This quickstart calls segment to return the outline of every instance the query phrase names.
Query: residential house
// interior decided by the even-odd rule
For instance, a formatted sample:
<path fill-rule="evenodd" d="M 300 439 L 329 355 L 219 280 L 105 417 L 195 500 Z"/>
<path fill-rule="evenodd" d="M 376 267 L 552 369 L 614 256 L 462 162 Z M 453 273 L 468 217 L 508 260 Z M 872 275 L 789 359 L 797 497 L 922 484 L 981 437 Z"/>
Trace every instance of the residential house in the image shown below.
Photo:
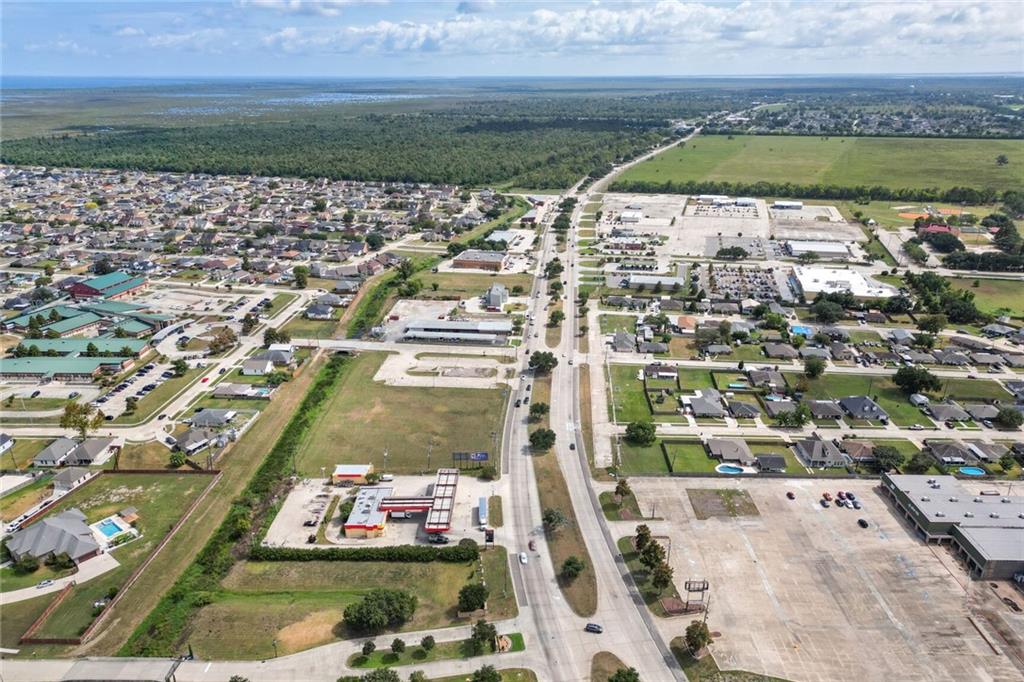
<path fill-rule="evenodd" d="M 92 474 L 89 469 L 78 467 L 68 467 L 60 470 L 53 478 L 54 493 L 59 494 L 66 494 L 89 479 Z"/>
<path fill-rule="evenodd" d="M 999 408 L 994 405 L 986 404 L 967 404 L 962 407 L 974 420 L 978 421 L 994 419 L 998 414 Z"/>
<path fill-rule="evenodd" d="M 805 402 L 813 418 L 821 420 L 828 419 L 838 420 L 842 418 L 844 413 L 842 408 L 836 401 L 830 400 L 811 400 Z"/>
<path fill-rule="evenodd" d="M 888 415 L 876 402 L 869 397 L 865 396 L 848 396 L 839 400 L 839 405 L 851 418 L 861 420 L 880 421 L 884 423 L 888 421 Z"/>
<path fill-rule="evenodd" d="M 244 362 L 240 373 L 245 376 L 264 376 L 271 373 L 274 367 L 274 363 L 267 359 L 258 359 L 254 358 Z"/>
<path fill-rule="evenodd" d="M 210 446 L 216 437 L 216 433 L 211 430 L 192 427 L 178 437 L 174 449 L 188 455 L 192 455 L 205 447 Z"/>
<path fill-rule="evenodd" d="M 56 467 L 62 465 L 68 456 L 78 445 L 76 441 L 70 438 L 60 437 L 52 442 L 33 458 L 32 465 L 38 467 Z"/>
<path fill-rule="evenodd" d="M 770 417 L 774 418 L 782 414 L 786 414 L 794 412 L 797 408 L 797 405 L 794 401 L 787 399 L 781 400 L 766 400 L 764 403 L 766 411 Z"/>
<path fill-rule="evenodd" d="M 192 415 L 189 420 L 192 427 L 211 428 L 219 428 L 228 425 L 237 415 L 237 411 L 228 409 L 222 409 L 206 408 L 199 412 Z"/>
<path fill-rule="evenodd" d="M 940 463 L 947 466 L 962 465 L 975 461 L 975 456 L 964 444 L 954 441 L 948 441 L 940 442 L 927 440 L 925 443 L 925 450 L 935 459 Z"/>
<path fill-rule="evenodd" d="M 798 351 L 789 344 L 779 343 L 766 343 L 763 347 L 766 356 L 770 358 L 781 359 L 796 359 L 799 355 Z"/>
<path fill-rule="evenodd" d="M 843 454 L 835 444 L 830 441 L 814 438 L 801 440 L 794 444 L 794 451 L 805 466 L 813 468 L 827 468 L 842 467 L 847 464 Z"/>
<path fill-rule="evenodd" d="M 785 387 L 786 383 L 782 373 L 774 370 L 749 370 L 747 374 L 752 386 L 774 389 Z"/>
<path fill-rule="evenodd" d="M 316 303 L 311 305 L 305 310 L 304 315 L 307 319 L 316 320 L 332 320 L 334 315 L 332 306 Z"/>
<path fill-rule="evenodd" d="M 736 400 L 732 400 L 728 402 L 728 408 L 730 413 L 734 418 L 741 419 L 753 419 L 761 415 L 760 409 L 754 404 Z"/>
<path fill-rule="evenodd" d="M 41 560 L 53 556 L 66 555 L 77 564 L 98 554 L 100 547 L 86 521 L 85 515 L 78 508 L 71 508 L 61 513 L 47 517 L 16 532 L 6 540 L 6 547 L 16 562 L 26 555 Z"/>
<path fill-rule="evenodd" d="M 636 348 L 636 339 L 635 335 L 625 332 L 619 331 L 614 334 L 612 341 L 612 347 L 615 352 L 635 352 Z"/>
<path fill-rule="evenodd" d="M 678 376 L 678 368 L 672 366 L 659 363 L 653 363 L 644 366 L 643 371 L 645 379 L 655 379 L 676 380 Z"/>
<path fill-rule="evenodd" d="M 931 404 L 926 408 L 926 412 L 933 418 L 940 422 L 953 421 L 969 421 L 970 415 L 957 404 L 950 402 L 948 403 L 941 403 Z"/>
<path fill-rule="evenodd" d="M 851 440 L 843 440 L 840 448 L 848 455 L 853 462 L 858 463 L 869 463 L 875 461 L 874 450 L 874 445 L 871 441 Z"/>
<path fill-rule="evenodd" d="M 745 466 L 752 466 L 757 462 L 749 447 L 743 439 L 716 438 L 709 438 L 706 443 L 706 447 L 710 456 L 723 462 L 735 462 Z"/>
<path fill-rule="evenodd" d="M 696 396 L 689 398 L 682 398 L 683 402 L 689 404 L 692 413 L 694 417 L 702 418 L 722 418 L 726 416 L 726 412 L 722 405 L 722 399 L 721 395 L 717 390 L 711 389 L 701 389 Z"/>
<path fill-rule="evenodd" d="M 760 454 L 755 457 L 755 464 L 758 470 L 763 473 L 784 473 L 786 470 L 786 460 L 784 456 L 775 454 Z"/>
<path fill-rule="evenodd" d="M 86 466 L 103 464 L 119 447 L 112 438 L 90 438 L 80 444 L 68 454 L 64 464 L 80 466 Z"/>

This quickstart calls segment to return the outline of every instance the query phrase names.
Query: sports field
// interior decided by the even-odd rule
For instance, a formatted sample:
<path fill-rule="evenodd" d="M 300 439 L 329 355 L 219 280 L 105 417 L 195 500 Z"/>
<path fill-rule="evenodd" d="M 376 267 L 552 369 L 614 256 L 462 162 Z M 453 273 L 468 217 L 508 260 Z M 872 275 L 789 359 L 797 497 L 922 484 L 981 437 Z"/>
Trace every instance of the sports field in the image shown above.
<path fill-rule="evenodd" d="M 323 466 L 330 472 L 339 463 L 374 463 L 378 471 L 409 473 L 426 470 L 428 448 L 431 453 L 431 469 L 451 465 L 451 453 L 463 451 L 495 451 L 495 445 L 499 447 L 506 392 L 501 389 L 390 386 L 372 380 L 387 354 L 374 352 L 361 354 L 350 361 L 340 387 L 323 410 L 298 456 L 297 466 L 300 474 L 319 477 Z M 497 434 L 499 442 L 495 443 L 491 433 Z M 386 465 L 384 459 L 385 449 L 389 453 Z"/>
<path fill-rule="evenodd" d="M 661 182 L 671 181 L 790 182 L 800 184 L 830 184 L 842 186 L 881 185 L 893 188 L 920 188 L 966 186 L 1004 190 L 1024 186 L 1024 140 L 975 140 L 961 139 L 802 137 L 795 136 L 709 136 L 697 138 L 684 146 L 677 146 L 627 171 L 620 179 L 625 182 L 636 181 Z M 994 160 L 1001 154 L 1006 154 L 1012 162 L 1000 167 Z"/>

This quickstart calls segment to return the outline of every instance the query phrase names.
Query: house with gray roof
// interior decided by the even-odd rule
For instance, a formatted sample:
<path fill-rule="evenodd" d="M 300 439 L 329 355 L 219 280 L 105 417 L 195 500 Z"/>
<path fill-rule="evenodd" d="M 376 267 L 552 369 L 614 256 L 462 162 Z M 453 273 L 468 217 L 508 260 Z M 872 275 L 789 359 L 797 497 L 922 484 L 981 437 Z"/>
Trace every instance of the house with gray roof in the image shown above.
<path fill-rule="evenodd" d="M 1004 360 L 1002 356 L 998 354 L 986 352 L 975 352 L 970 355 L 973 364 L 981 366 L 992 366 L 1002 364 Z"/>
<path fill-rule="evenodd" d="M 954 403 L 937 403 L 929 405 L 925 408 L 928 414 L 933 418 L 939 421 L 966 421 L 970 419 L 970 415 L 958 405 Z"/>
<path fill-rule="evenodd" d="M 955 366 L 966 366 L 972 363 L 970 359 L 963 353 L 956 351 L 944 349 L 937 349 L 932 353 L 939 364 Z"/>
<path fill-rule="evenodd" d="M 999 410 L 996 406 L 987 404 L 967 404 L 962 407 L 972 418 L 978 421 L 989 419 L 994 419 L 998 414 Z"/>
<path fill-rule="evenodd" d="M 984 462 L 995 462 L 1009 452 L 1009 448 L 1002 444 L 998 443 L 988 443 L 981 441 L 965 441 L 964 444 L 973 455 L 978 459 Z"/>
<path fill-rule="evenodd" d="M 797 405 L 794 401 L 787 399 L 783 400 L 765 400 L 764 402 L 765 408 L 769 416 L 774 418 L 782 414 L 786 414 L 796 411 Z"/>
<path fill-rule="evenodd" d="M 627 332 L 619 331 L 614 334 L 612 341 L 612 347 L 615 352 L 635 352 L 636 348 L 636 336 Z"/>
<path fill-rule="evenodd" d="M 747 374 L 751 384 L 756 387 L 780 388 L 786 385 L 784 377 L 782 373 L 774 370 L 749 370 Z"/>
<path fill-rule="evenodd" d="M 807 439 L 796 442 L 793 446 L 795 454 L 806 466 L 814 468 L 826 468 L 841 467 L 846 465 L 846 460 L 843 454 L 833 442 L 819 439 Z"/>
<path fill-rule="evenodd" d="M 85 515 L 78 508 L 72 508 L 59 514 L 47 517 L 16 532 L 7 541 L 7 547 L 15 561 L 25 556 L 30 556 L 41 560 L 51 556 L 68 555 L 76 564 L 99 553 L 100 547 L 86 521 Z"/>
<path fill-rule="evenodd" d="M 798 351 L 791 345 L 783 343 L 766 343 L 763 347 L 766 356 L 770 358 L 785 359 L 796 359 L 799 355 Z"/>
<path fill-rule="evenodd" d="M 86 468 L 76 467 L 69 467 L 61 469 L 53 478 L 52 481 L 55 493 L 65 493 L 69 492 L 89 479 L 92 472 Z"/>
<path fill-rule="evenodd" d="M 760 416 L 760 411 L 757 406 L 746 402 L 736 400 L 728 401 L 728 407 L 729 411 L 734 418 L 741 419 L 752 419 Z"/>
<path fill-rule="evenodd" d="M 78 445 L 67 457 L 65 463 L 69 465 L 86 466 L 105 463 L 113 453 L 116 446 L 114 439 L 110 438 L 91 438 Z"/>
<path fill-rule="evenodd" d="M 725 344 L 710 344 L 704 349 L 705 355 L 715 355 L 732 354 L 733 350 L 732 346 Z"/>
<path fill-rule="evenodd" d="M 740 439 L 720 438 L 709 438 L 706 443 L 706 447 L 710 456 L 723 462 L 737 462 L 745 466 L 752 466 L 757 462 L 749 447 L 744 440 Z"/>
<path fill-rule="evenodd" d="M 954 441 L 925 441 L 925 449 L 939 462 L 944 465 L 963 465 L 976 460 L 975 456 L 964 444 Z"/>
<path fill-rule="evenodd" d="M 225 426 L 233 420 L 237 414 L 236 410 L 206 408 L 199 412 L 192 415 L 189 421 L 193 427 L 216 428 Z"/>
<path fill-rule="evenodd" d="M 831 353 L 829 349 L 811 346 L 803 346 L 798 351 L 801 358 L 819 358 L 826 361 L 831 359 Z"/>
<path fill-rule="evenodd" d="M 841 419 L 844 413 L 842 408 L 836 401 L 830 400 L 811 400 L 805 402 L 814 419 Z"/>
<path fill-rule="evenodd" d="M 208 447 L 217 434 L 212 430 L 192 427 L 178 438 L 174 447 L 178 451 L 183 452 L 187 455 L 191 455 L 205 447 Z"/>
<path fill-rule="evenodd" d="M 711 389 L 702 389 L 695 397 L 681 399 L 689 405 L 694 417 L 721 418 L 726 416 L 726 412 L 722 405 L 722 399 L 721 395 L 717 390 Z"/>
<path fill-rule="evenodd" d="M 62 465 L 65 461 L 67 457 L 78 445 L 76 441 L 70 438 L 60 437 L 55 440 L 34 457 L 32 462 L 33 466 L 42 467 L 54 467 Z"/>
<path fill-rule="evenodd" d="M 887 422 L 889 417 L 887 413 L 873 400 L 866 396 L 848 396 L 839 400 L 840 407 L 852 418 L 856 419 Z"/>
<path fill-rule="evenodd" d="M 900 345 L 910 345 L 914 339 L 914 333 L 904 328 L 895 328 L 889 334 L 889 339 L 894 343 Z"/>

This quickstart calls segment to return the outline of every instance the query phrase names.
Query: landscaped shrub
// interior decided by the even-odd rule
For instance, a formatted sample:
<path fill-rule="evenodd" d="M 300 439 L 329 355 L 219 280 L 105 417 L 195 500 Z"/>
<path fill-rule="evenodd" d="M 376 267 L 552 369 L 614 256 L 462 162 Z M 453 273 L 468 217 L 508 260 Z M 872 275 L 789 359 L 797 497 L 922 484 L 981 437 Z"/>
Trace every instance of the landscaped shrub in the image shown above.
<path fill-rule="evenodd" d="M 440 547 L 429 545 L 408 545 L 361 547 L 336 547 L 311 549 L 288 547 L 273 547 L 261 546 L 255 547 L 250 551 L 249 559 L 256 561 L 345 561 L 358 562 L 377 561 L 427 563 L 435 561 L 458 563 L 473 561 L 479 557 L 479 549 L 474 542 L 473 546 L 461 545 Z"/>

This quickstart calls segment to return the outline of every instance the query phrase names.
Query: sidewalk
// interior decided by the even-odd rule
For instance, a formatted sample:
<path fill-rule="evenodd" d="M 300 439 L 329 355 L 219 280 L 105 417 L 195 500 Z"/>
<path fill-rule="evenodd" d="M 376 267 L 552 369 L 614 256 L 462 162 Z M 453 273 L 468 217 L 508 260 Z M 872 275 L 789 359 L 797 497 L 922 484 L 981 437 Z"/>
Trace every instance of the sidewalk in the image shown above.
<path fill-rule="evenodd" d="M 80 563 L 77 573 L 56 580 L 50 585 L 42 588 L 34 586 L 8 592 L 0 592 L 0 606 L 15 603 L 62 590 L 69 583 L 83 584 L 120 566 L 119 562 L 109 553 L 104 553 Z"/>

